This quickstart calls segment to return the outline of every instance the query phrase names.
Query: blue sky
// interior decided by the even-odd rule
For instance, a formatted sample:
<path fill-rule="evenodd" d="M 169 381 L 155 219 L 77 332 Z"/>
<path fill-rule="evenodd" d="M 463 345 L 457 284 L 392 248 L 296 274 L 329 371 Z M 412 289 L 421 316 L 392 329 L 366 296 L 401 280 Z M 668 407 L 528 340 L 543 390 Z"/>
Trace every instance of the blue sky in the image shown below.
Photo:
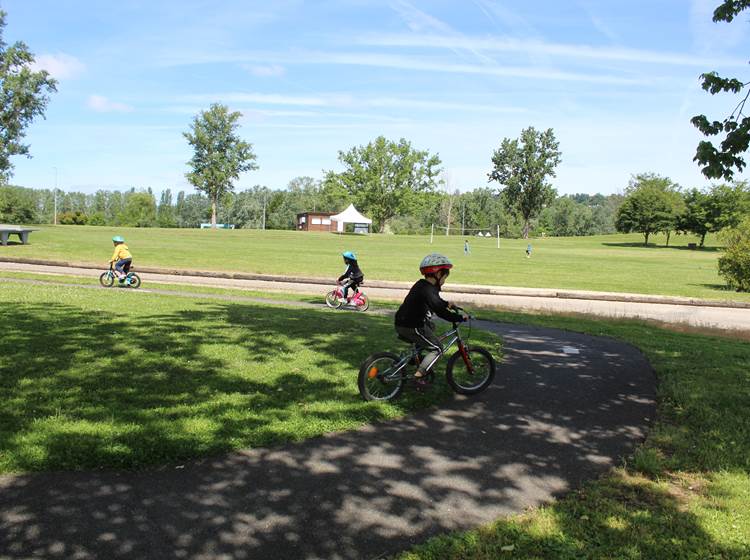
<path fill-rule="evenodd" d="M 60 188 L 91 192 L 100 187 L 192 190 L 184 177 L 191 152 L 182 136 L 195 114 L 217 101 L 243 113 L 241 136 L 253 143 L 260 168 L 241 177 L 237 189 L 259 184 L 281 189 L 296 175 L 322 176 L 323 170 L 338 169 L 337 152 L 381 136 L 410 139 L 415 147 L 440 154 L 449 188 L 464 190 L 485 185 L 491 154 L 504 137 L 517 137 L 523 127 L 553 128 L 560 142 L 563 158 L 553 183 L 560 193 L 621 191 L 633 173 L 650 171 L 666 175 L 686 187 L 706 185 L 692 159 L 700 135 L 688 122 L 698 112 L 719 118 L 733 109 L 732 97 L 711 97 L 699 88 L 698 74 L 711 69 L 747 79 L 750 50 L 747 16 L 730 23 L 712 24 L 711 13 L 720 0 L 474 0 L 164 1 L 0 0 L 7 15 L 6 42 L 22 38 L 37 56 L 37 63 L 59 79 L 59 92 L 52 97 L 45 119 L 34 122 L 28 133 L 33 159 L 16 158 L 15 185 L 52 187 L 56 169 Z"/>

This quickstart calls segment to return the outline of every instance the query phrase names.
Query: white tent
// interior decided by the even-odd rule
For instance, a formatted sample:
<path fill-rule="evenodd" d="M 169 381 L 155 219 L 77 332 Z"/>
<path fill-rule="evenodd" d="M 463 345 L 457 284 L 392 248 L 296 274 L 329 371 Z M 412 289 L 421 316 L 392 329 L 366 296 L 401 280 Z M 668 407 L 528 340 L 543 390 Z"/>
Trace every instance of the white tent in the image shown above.
<path fill-rule="evenodd" d="M 344 231 L 344 227 L 346 223 L 351 223 L 355 224 L 355 232 L 358 233 L 363 229 L 367 231 L 372 223 L 372 220 L 364 216 L 358 211 L 356 209 L 352 203 L 344 211 L 336 215 L 330 217 L 331 221 L 336 221 L 336 231 L 340 233 Z"/>

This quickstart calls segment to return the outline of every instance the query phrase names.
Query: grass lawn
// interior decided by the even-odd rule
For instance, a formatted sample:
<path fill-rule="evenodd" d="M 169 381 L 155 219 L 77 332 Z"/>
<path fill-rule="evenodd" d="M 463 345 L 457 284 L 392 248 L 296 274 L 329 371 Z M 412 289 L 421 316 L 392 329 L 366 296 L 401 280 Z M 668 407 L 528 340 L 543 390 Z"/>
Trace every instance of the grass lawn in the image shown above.
<path fill-rule="evenodd" d="M 435 236 L 432 246 L 428 236 L 348 235 L 287 231 L 110 228 L 79 226 L 44 226 L 32 235 L 31 244 L 0 247 L 0 257 L 39 258 L 72 262 L 101 263 L 104 268 L 112 252 L 111 236 L 116 233 L 126 236 L 137 266 L 149 266 L 312 276 L 333 278 L 344 271 L 340 253 L 347 248 L 356 251 L 367 279 L 412 281 L 418 277 L 418 263 L 427 252 L 444 252 L 457 263 L 450 281 L 457 283 L 613 291 L 750 301 L 750 295 L 725 290 L 717 271 L 718 249 L 709 237 L 707 249 L 687 251 L 686 244 L 697 240 L 688 236 L 673 236 L 671 248 L 662 247 L 664 236 L 651 236 L 656 245 L 642 247 L 642 236 L 634 234 L 570 238 L 549 238 L 532 240 L 532 259 L 525 259 L 526 241 L 502 239 L 498 250 L 495 239 L 470 238 L 471 255 L 463 255 L 463 237 Z"/>
<path fill-rule="evenodd" d="M 500 521 L 478 530 L 438 537 L 399 556 L 400 560 L 590 559 L 750 559 L 750 376 L 750 342 L 670 331 L 635 322 L 537 316 L 483 311 L 482 317 L 567 329 L 626 340 L 644 351 L 659 378 L 659 418 L 645 444 L 621 467 L 599 480 L 590 482 L 579 491 L 548 506 Z"/>
<path fill-rule="evenodd" d="M 0 284 L 0 323 L 4 325 L 0 353 L 0 473 L 64 469 L 131 468 L 171 463 L 230 450 L 298 440 L 398 416 L 440 401 L 452 394 L 443 380 L 424 395 L 409 390 L 396 404 L 364 403 L 357 392 L 356 375 L 361 360 L 375 350 L 398 348 L 391 317 L 218 300 L 182 298 L 125 290 L 91 290 L 55 285 L 38 286 L 7 281 Z M 475 331 L 473 336 L 500 353 L 498 337 Z"/>

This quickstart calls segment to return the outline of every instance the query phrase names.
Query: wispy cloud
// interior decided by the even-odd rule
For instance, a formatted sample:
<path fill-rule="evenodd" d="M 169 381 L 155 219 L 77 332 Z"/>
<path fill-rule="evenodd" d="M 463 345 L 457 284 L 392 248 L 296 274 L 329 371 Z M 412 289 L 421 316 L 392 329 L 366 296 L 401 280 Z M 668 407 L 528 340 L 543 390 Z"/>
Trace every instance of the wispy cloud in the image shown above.
<path fill-rule="evenodd" d="M 123 103 L 112 101 L 103 96 L 97 95 L 90 95 L 87 101 L 87 106 L 97 112 L 130 112 L 134 110 L 132 106 Z"/>
<path fill-rule="evenodd" d="M 250 65 L 244 66 L 248 71 L 255 76 L 260 77 L 279 77 L 285 75 L 285 69 L 283 66 L 276 64 L 271 64 L 269 65 Z"/>
<path fill-rule="evenodd" d="M 591 83 L 623 85 L 637 85 L 646 83 L 647 79 L 642 77 L 605 74 L 600 72 L 592 73 L 572 72 L 542 66 L 530 67 L 489 64 L 484 65 L 476 64 L 446 62 L 444 57 L 422 57 L 374 53 L 301 51 L 290 53 L 266 52 L 237 52 L 231 52 L 189 55 L 171 56 L 167 59 L 163 59 L 163 63 L 172 66 L 187 64 L 204 64 L 224 62 L 248 63 L 262 61 L 290 65 L 308 64 L 323 65 L 343 65 L 387 68 L 414 71 L 454 74 L 463 74 L 523 78 L 536 80 Z"/>
<path fill-rule="evenodd" d="M 53 77 L 59 80 L 66 80 L 75 78 L 82 74 L 85 70 L 85 65 L 74 56 L 63 53 L 58 53 L 54 54 L 44 54 L 36 56 L 34 63 L 30 66 L 34 71 L 45 70 Z"/>
<path fill-rule="evenodd" d="M 405 0 L 394 0 L 389 3 L 391 7 L 400 15 L 402 19 L 412 31 L 421 32 L 426 30 L 435 31 L 440 31 L 450 33 L 454 32 L 449 25 L 419 9 L 409 2 Z"/>
<path fill-rule="evenodd" d="M 559 70 L 555 68 L 494 65 L 483 65 L 445 62 L 444 58 L 414 57 L 373 53 L 330 53 L 310 52 L 301 56 L 301 62 L 316 64 L 336 64 L 360 66 L 368 66 L 417 71 L 456 74 L 467 74 L 534 79 L 549 81 L 560 81 L 617 84 L 622 85 L 642 84 L 644 79 L 633 77 L 625 77 L 598 73 L 592 74 Z"/>
<path fill-rule="evenodd" d="M 179 99 L 184 102 L 191 102 L 208 103 L 218 101 L 226 103 L 251 104 L 285 105 L 296 106 L 322 106 L 330 104 L 330 99 L 319 96 L 305 96 L 282 94 L 248 93 L 238 92 L 226 92 L 228 93 L 186 95 Z"/>
<path fill-rule="evenodd" d="M 406 0 L 393 0 L 390 4 L 392 8 L 396 11 L 411 30 L 417 33 L 426 32 L 439 34 L 441 36 L 462 37 L 462 34 L 453 29 L 451 26 L 439 19 L 417 8 L 412 4 Z M 492 59 L 472 48 L 468 48 L 467 50 L 482 63 L 493 63 Z M 462 54 L 458 48 L 454 48 L 453 50 L 457 55 L 461 56 Z"/>
<path fill-rule="evenodd" d="M 522 40 L 506 37 L 446 37 L 434 34 L 372 34 L 355 39 L 360 45 L 388 47 L 406 47 L 443 49 L 464 48 L 487 52 L 516 52 L 573 59 L 583 59 L 686 66 L 745 66 L 746 62 L 739 58 L 696 57 L 692 54 L 687 54 L 615 47 L 605 47 L 576 44 L 554 43 L 535 40 Z"/>
<path fill-rule="evenodd" d="M 314 96 L 299 96 L 283 94 L 269 94 L 229 92 L 184 96 L 179 98 L 178 103 L 208 103 L 218 100 L 228 103 L 255 105 L 314 107 L 329 109 L 379 109 L 386 108 L 430 111 L 439 110 L 491 113 L 518 113 L 527 112 L 524 108 L 483 103 L 461 102 L 419 98 L 378 96 L 366 97 L 347 94 L 329 94 Z M 253 108 L 252 110 L 267 116 L 322 116 L 345 117 L 373 117 L 382 118 L 382 115 L 358 113 L 295 111 L 262 110 Z"/>

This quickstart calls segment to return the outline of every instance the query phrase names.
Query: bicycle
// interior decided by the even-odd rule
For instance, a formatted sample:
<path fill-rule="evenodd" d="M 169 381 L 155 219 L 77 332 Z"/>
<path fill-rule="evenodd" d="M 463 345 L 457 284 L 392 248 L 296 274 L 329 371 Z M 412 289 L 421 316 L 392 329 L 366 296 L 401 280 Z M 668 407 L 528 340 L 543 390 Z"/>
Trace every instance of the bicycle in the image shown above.
<path fill-rule="evenodd" d="M 362 363 L 358 375 L 358 387 L 362 398 L 367 401 L 386 401 L 396 398 L 403 391 L 406 381 L 415 378 L 416 369 L 421 360 L 421 351 L 415 344 L 400 337 L 399 338 L 412 344 L 411 349 L 398 355 L 391 352 L 378 352 L 371 355 Z M 461 336 L 459 324 L 454 322 L 451 329 L 437 338 L 446 352 L 453 344 L 457 344 L 457 350 L 446 362 L 446 380 L 455 393 L 466 395 L 475 395 L 485 390 L 493 381 L 496 371 L 496 363 L 491 353 L 485 348 L 466 345 Z M 434 371 L 430 371 L 424 379 L 428 382 L 434 380 Z M 472 317 L 469 315 L 469 334 L 466 339 L 470 338 Z M 458 306 L 454 308 L 463 312 Z"/>
<path fill-rule="evenodd" d="M 337 286 L 331 291 L 326 294 L 325 299 L 326 305 L 333 309 L 339 309 L 346 305 L 354 308 L 355 310 L 365 312 L 369 307 L 369 299 L 365 293 L 360 289 L 349 293 L 346 299 L 344 299 L 342 286 L 338 283 Z"/>
<path fill-rule="evenodd" d="M 126 274 L 125 278 L 118 281 L 125 286 L 137 289 L 141 284 L 141 278 L 134 272 L 130 272 L 130 266 L 128 265 L 124 270 Z M 116 277 L 112 264 L 110 264 L 109 270 L 101 274 L 99 278 L 100 284 L 104 287 L 113 287 Z"/>

